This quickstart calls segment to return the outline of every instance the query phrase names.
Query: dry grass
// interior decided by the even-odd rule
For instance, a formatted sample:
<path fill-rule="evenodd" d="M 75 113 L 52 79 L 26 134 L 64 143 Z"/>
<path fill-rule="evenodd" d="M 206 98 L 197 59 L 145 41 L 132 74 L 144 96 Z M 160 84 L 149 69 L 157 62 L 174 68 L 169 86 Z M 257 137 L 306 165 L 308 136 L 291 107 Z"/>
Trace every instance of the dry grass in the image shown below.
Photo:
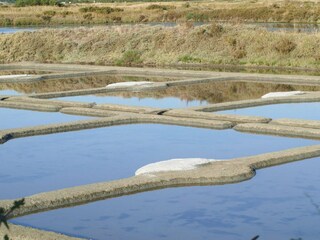
<path fill-rule="evenodd" d="M 99 24 L 117 22 L 131 23 L 144 22 L 183 21 L 211 21 L 224 20 L 229 21 L 274 22 L 320 22 L 320 3 L 316 1 L 282 1 L 242 0 L 240 1 L 224 1 L 192 2 L 161 2 L 145 3 L 141 2 L 129 3 L 107 3 L 85 4 L 73 4 L 65 7 L 49 6 L 16 7 L 10 6 L 0 6 L 0 26 L 41 25 L 46 24 L 50 25 L 73 24 Z M 96 10 L 88 13 L 82 10 L 90 8 Z"/>
<path fill-rule="evenodd" d="M 318 68 L 320 59 L 320 34 L 270 32 L 256 28 L 252 28 L 239 25 L 213 25 L 194 27 L 183 25 L 171 28 L 144 26 L 123 26 L 59 29 L 46 29 L 35 32 L 23 32 L 10 35 L 0 35 L 0 63 L 27 61 L 71 63 L 80 63 L 110 65 L 116 64 L 121 65 L 159 65 L 183 63 L 222 64 L 233 64 L 251 66 L 293 66 Z"/>

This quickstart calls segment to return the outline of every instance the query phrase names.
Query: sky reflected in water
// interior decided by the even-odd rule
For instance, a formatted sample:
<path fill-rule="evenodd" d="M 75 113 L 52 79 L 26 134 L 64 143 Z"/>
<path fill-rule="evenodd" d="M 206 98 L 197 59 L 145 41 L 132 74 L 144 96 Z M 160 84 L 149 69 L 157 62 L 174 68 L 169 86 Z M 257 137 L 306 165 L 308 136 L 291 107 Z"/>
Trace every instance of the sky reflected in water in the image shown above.
<path fill-rule="evenodd" d="M 131 98 L 112 96 L 99 96 L 87 95 L 85 96 L 68 97 L 58 98 L 61 100 L 67 101 L 90 102 L 94 102 L 98 104 L 117 104 L 133 106 L 155 107 L 156 108 L 182 108 L 200 106 L 208 105 L 207 101 L 191 100 L 185 100 L 178 97 L 153 98 L 147 98 L 129 97 Z"/>
<path fill-rule="evenodd" d="M 12 128 L 32 127 L 33 126 L 49 124 L 60 123 L 81 120 L 88 119 L 91 117 L 76 116 L 64 114 L 57 112 L 42 112 L 26 110 L 14 109 L 0 108 L 0 130 Z M 1 150 L 1 144 L 0 147 Z"/>
<path fill-rule="evenodd" d="M 0 146 L 1 171 L 0 178 L 0 199 L 20 197 L 40 192 L 85 184 L 117 179 L 132 176 L 137 169 L 149 163 L 176 158 L 192 158 L 227 159 L 258 154 L 301 146 L 317 144 L 317 141 L 239 133 L 232 130 L 212 130 L 183 127 L 159 125 L 145 124 L 141 125 L 129 125 L 87 130 L 24 138 L 14 139 Z"/>
<path fill-rule="evenodd" d="M 17 95 L 21 95 L 21 94 L 14 90 L 0 90 L 0 95 L 9 95 L 10 96 L 11 95 L 16 96 Z"/>
<path fill-rule="evenodd" d="M 319 185 L 320 175 L 318 170 L 320 166 L 320 157 L 257 171 L 257 175 L 252 180 L 236 184 L 220 186 L 190 187 L 167 189 L 122 197 L 71 208 L 57 210 L 25 217 L 14 220 L 15 223 L 24 224 L 46 229 L 62 232 L 76 236 L 81 236 L 93 239 L 122 239 L 145 240 L 152 239 L 156 240 L 165 239 L 213 239 L 236 240 L 250 239 L 259 234 L 261 239 L 296 239 L 300 237 L 306 240 L 317 239 L 320 233 L 319 227 L 320 213 L 314 204 L 320 205 L 320 189 Z"/>
<path fill-rule="evenodd" d="M 281 104 L 277 104 L 262 106 L 246 108 L 236 109 L 232 110 L 220 111 L 218 113 L 234 114 L 241 115 L 245 115 L 260 116 L 267 117 L 275 119 L 282 118 L 292 118 L 312 120 L 320 120 L 320 102 L 315 102 L 313 103 L 299 103 Z"/>

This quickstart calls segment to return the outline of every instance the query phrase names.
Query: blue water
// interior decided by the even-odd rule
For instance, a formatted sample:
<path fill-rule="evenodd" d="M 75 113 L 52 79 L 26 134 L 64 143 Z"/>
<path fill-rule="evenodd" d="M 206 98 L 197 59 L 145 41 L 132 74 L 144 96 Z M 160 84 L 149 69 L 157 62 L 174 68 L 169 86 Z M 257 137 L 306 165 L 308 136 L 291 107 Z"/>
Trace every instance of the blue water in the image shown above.
<path fill-rule="evenodd" d="M 181 108 L 199 106 L 203 106 L 208 104 L 207 101 L 203 101 L 195 100 L 189 101 L 181 99 L 176 97 L 154 98 L 146 98 L 130 97 L 130 98 L 114 96 L 109 96 L 89 95 L 91 96 L 85 95 L 87 96 L 65 97 L 58 99 L 68 101 L 90 102 L 94 102 L 98 104 L 117 104 L 133 106 L 155 107 L 158 108 Z"/>
<path fill-rule="evenodd" d="M 41 112 L 25 110 L 10 109 L 4 108 L 0 108 L 0 130 L 12 128 L 30 127 L 40 125 L 59 123 L 74 121 L 79 120 L 88 119 L 89 117 L 76 116 L 68 115 L 57 112 Z M 1 145 L 0 150 L 1 152 Z"/>
<path fill-rule="evenodd" d="M 21 28 L 15 27 L 0 27 L 0 34 L 6 34 L 19 32 L 23 32 L 27 31 L 29 32 L 34 31 L 37 29 L 30 27 Z"/>
<path fill-rule="evenodd" d="M 86 237 L 92 239 L 125 239 L 140 240 L 183 239 L 187 240 L 202 239 L 212 239 L 235 240 L 251 239 L 258 234 L 261 239 L 284 240 L 303 238 L 303 240 L 316 240 L 320 235 L 319 225 L 320 219 L 320 212 L 317 208 L 320 204 L 320 175 L 319 171 L 320 165 L 320 157 L 257 171 L 257 175 L 252 180 L 236 184 L 220 186 L 190 187 L 167 189 L 116 198 L 76 207 L 58 210 L 19 218 L 14 220 L 15 223 L 61 232 L 72 235 Z"/>
<path fill-rule="evenodd" d="M 299 103 L 281 104 L 277 104 L 262 106 L 238 109 L 222 111 L 216 112 L 219 113 L 246 115 L 261 116 L 275 119 L 282 118 L 304 119 L 313 120 L 320 120 L 320 105 L 319 101 L 314 103 Z"/>
<path fill-rule="evenodd" d="M 309 23 L 267 23 L 261 22 L 263 23 L 243 23 L 246 25 L 259 27 L 271 32 L 275 31 L 292 32 L 301 32 L 310 33 L 319 32 L 319 24 Z M 174 27 L 178 24 L 174 22 L 153 22 L 151 23 L 131 23 L 133 24 L 127 23 L 113 23 L 106 25 L 89 25 L 85 26 L 77 25 L 52 26 L 43 26 L 21 27 L 0 27 L 0 33 L 14 33 L 24 31 L 35 31 L 44 28 L 71 28 L 84 27 L 105 26 L 132 25 L 132 26 L 143 25 L 157 26 L 168 27 Z M 195 22 L 194 25 L 197 26 L 205 25 L 211 23 L 199 22 Z"/>
<path fill-rule="evenodd" d="M 21 94 L 14 90 L 0 90 L 0 95 L 11 95 L 14 96 L 19 95 Z"/>
<path fill-rule="evenodd" d="M 39 192 L 97 182 L 118 179 L 133 176 L 137 169 L 149 163 L 175 158 L 190 158 L 195 157 L 215 159 L 226 159 L 251 155 L 286 149 L 299 146 L 317 144 L 317 141 L 239 133 L 232 130 L 212 130 L 173 126 L 141 124 L 143 125 L 130 125 L 79 131 L 17 139 L 12 140 L 0 146 L 1 171 L 0 178 L 0 199 L 21 197 Z"/>

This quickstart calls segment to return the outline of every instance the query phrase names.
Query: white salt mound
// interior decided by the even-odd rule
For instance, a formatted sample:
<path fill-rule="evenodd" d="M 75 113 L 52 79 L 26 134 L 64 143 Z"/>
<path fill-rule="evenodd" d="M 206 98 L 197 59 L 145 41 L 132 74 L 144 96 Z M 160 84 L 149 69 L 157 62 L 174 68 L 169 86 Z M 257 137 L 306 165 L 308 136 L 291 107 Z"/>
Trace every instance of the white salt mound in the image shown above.
<path fill-rule="evenodd" d="M 302 91 L 290 91 L 288 92 L 271 92 L 262 96 L 261 98 L 267 98 L 282 97 L 291 96 L 298 95 L 302 95 L 306 93 Z"/>
<path fill-rule="evenodd" d="M 21 74 L 19 75 L 2 75 L 1 74 L 0 79 L 7 79 L 21 77 L 27 77 L 32 75 L 26 74 Z"/>
<path fill-rule="evenodd" d="M 153 82 L 147 81 L 136 81 L 132 82 L 122 82 L 109 84 L 105 87 L 108 88 L 116 88 L 129 87 L 138 86 L 149 85 L 153 84 Z"/>
<path fill-rule="evenodd" d="M 183 159 L 174 159 L 163 161 L 158 162 L 150 164 L 149 164 L 138 169 L 135 173 L 135 175 L 147 174 L 164 171 L 179 171 L 190 170 L 194 169 L 199 165 L 207 163 L 214 161 L 220 161 L 218 160 L 211 159 L 195 158 L 185 158 Z"/>

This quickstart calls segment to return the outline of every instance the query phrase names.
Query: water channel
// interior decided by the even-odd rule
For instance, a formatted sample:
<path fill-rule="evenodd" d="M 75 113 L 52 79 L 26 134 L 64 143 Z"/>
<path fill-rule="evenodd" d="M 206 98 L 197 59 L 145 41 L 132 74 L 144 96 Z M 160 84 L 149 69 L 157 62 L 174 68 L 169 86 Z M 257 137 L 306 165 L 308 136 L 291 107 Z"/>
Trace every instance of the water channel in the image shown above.
<path fill-rule="evenodd" d="M 310 33 L 319 32 L 320 28 L 320 25 L 315 23 L 284 23 L 280 22 L 270 23 L 260 22 L 262 23 L 242 23 L 248 26 L 254 27 L 258 27 L 264 29 L 268 31 L 275 31 L 296 32 L 301 32 Z M 68 28 L 81 27 L 79 26 L 86 27 L 102 26 L 127 25 L 135 25 L 133 26 L 140 25 L 158 26 L 169 27 L 174 27 L 178 25 L 174 22 L 154 22 L 152 23 L 143 23 L 145 24 L 137 23 L 130 24 L 126 23 L 116 23 L 104 25 L 77 25 L 55 26 L 41 26 L 19 27 L 0 27 L 0 34 L 9 34 L 18 32 L 31 31 L 36 31 L 45 28 Z M 194 25 L 197 26 L 205 25 L 211 23 L 203 22 L 195 22 Z"/>

